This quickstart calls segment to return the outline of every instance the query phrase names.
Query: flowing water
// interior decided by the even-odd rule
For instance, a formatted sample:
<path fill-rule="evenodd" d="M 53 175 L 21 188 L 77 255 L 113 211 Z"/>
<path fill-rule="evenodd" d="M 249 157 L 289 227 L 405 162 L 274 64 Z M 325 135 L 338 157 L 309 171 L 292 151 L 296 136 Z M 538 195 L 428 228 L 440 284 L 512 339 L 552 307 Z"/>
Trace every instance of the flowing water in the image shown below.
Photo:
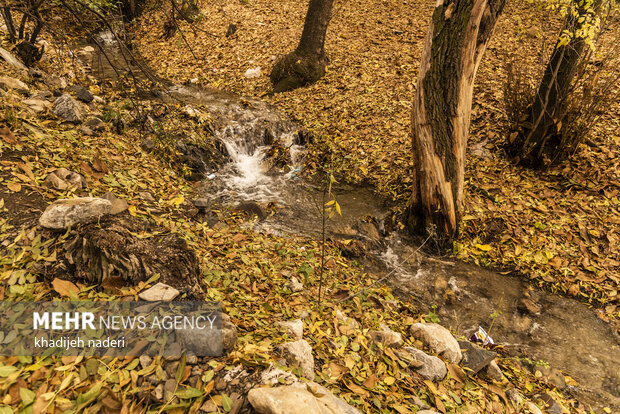
<path fill-rule="evenodd" d="M 426 310 L 433 309 L 442 322 L 459 334 L 470 335 L 480 325 L 487 329 L 492 324 L 490 335 L 512 355 L 544 361 L 574 378 L 579 385 L 571 390 L 601 413 L 604 406 L 620 413 L 620 342 L 611 328 L 580 302 L 531 289 L 520 279 L 506 276 L 474 266 L 421 254 L 406 236 L 393 233 L 374 244 L 362 261 L 368 270 L 379 277 L 391 273 L 386 281 L 399 295 Z M 260 100 L 243 98 L 219 91 L 186 86 L 172 85 L 162 92 L 163 96 L 189 106 L 190 111 L 199 106 L 206 107 L 215 121 L 215 134 L 225 146 L 229 161 L 224 167 L 209 174 L 202 187 L 203 196 L 219 203 L 234 204 L 238 202 L 254 201 L 262 204 L 273 203 L 278 207 L 275 215 L 252 224 L 257 231 L 298 234 L 317 238 L 320 233 L 320 207 L 322 203 L 322 192 L 314 185 L 299 178 L 303 162 L 304 150 L 296 124 Z M 353 229 L 363 216 L 381 218 L 389 212 L 389 206 L 368 188 L 336 185 L 333 192 L 341 206 L 343 219 L 330 221 L 329 234 L 355 237 L 359 234 Z M 289 151 L 291 168 L 286 172 L 275 172 L 265 156 L 274 139 Z M 523 298 L 528 298 L 542 308 L 538 315 L 523 314 L 517 306 Z M 104 67 L 100 55 L 97 65 Z"/>

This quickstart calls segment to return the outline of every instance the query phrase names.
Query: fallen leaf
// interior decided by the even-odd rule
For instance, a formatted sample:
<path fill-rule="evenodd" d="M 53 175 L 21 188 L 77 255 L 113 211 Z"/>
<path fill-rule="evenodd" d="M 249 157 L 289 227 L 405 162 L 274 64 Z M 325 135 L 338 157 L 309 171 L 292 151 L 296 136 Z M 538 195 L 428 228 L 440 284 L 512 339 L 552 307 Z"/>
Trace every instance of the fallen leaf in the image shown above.
<path fill-rule="evenodd" d="M 69 297 L 72 293 L 76 294 L 79 293 L 79 288 L 72 282 L 61 279 L 55 278 L 52 282 L 53 289 L 60 295 Z"/>

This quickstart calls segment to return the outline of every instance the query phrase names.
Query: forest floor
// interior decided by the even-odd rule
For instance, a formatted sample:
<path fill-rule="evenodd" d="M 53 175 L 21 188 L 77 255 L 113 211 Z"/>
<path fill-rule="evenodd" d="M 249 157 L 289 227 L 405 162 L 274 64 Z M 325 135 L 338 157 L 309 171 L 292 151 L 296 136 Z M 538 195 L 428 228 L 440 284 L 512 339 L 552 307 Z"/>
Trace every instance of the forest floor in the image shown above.
<path fill-rule="evenodd" d="M 418 61 L 433 5 L 423 1 L 348 0 L 336 3 L 326 42 L 329 63 L 327 75 L 314 85 L 271 97 L 268 76 L 276 58 L 294 49 L 299 38 L 305 15 L 305 2 L 274 2 L 265 0 L 237 1 L 216 2 L 200 1 L 200 16 L 193 26 L 182 21 L 173 38 L 165 39 L 161 22 L 168 20 L 166 10 L 149 10 L 135 25 L 134 39 L 143 55 L 160 74 L 179 82 L 191 82 L 260 97 L 292 116 L 320 138 L 312 147 L 307 169 L 314 172 L 324 159 L 330 159 L 337 175 L 350 182 L 372 184 L 379 194 L 396 202 L 401 211 L 410 197 L 412 160 L 409 130 Z M 503 96 L 508 61 L 525 74 L 526 81 L 534 86 L 558 31 L 560 20 L 528 1 L 509 2 L 493 36 L 476 79 L 466 170 L 465 203 L 461 235 L 454 245 L 454 253 L 459 259 L 526 277 L 535 285 L 558 294 L 572 296 L 596 306 L 602 319 L 620 316 L 620 249 L 620 177 L 619 153 L 620 107 L 618 100 L 611 102 L 572 159 L 546 171 L 535 171 L 516 166 L 506 158 L 503 149 L 507 127 Z M 600 59 L 620 35 L 616 15 L 601 38 Z M 262 77 L 246 80 L 245 70 L 261 66 Z M 619 69 L 617 50 L 606 74 L 615 74 Z M 239 28 L 231 37 L 225 36 L 229 23 Z M 617 83 L 611 93 L 617 93 Z"/>
<path fill-rule="evenodd" d="M 498 362 L 505 376 L 497 382 L 486 375 L 469 375 L 460 366 L 448 364 L 449 375 L 439 383 L 423 379 L 392 351 L 378 349 L 369 342 L 368 333 L 383 324 L 402 335 L 406 346 L 421 346 L 408 332 L 414 322 L 435 320 L 380 286 L 372 286 L 373 278 L 330 243 L 326 247 L 322 309 L 317 308 L 321 243 L 302 237 L 261 234 L 249 231 L 244 218 L 218 211 L 218 226 L 197 219 L 191 201 L 197 190 L 170 160 L 142 150 L 143 129 L 139 119 L 133 119 L 127 96 L 93 82 L 86 86 L 104 99 L 91 110 L 105 118 L 106 127 L 99 136 L 88 136 L 46 111 L 34 114 L 17 92 L 6 92 L 0 102 L 0 283 L 0 300 L 133 300 L 156 280 L 146 280 L 136 284 L 95 286 L 68 272 L 52 272 L 64 259 L 66 243 L 78 229 L 59 234 L 40 229 L 36 221 L 49 202 L 81 194 L 77 190 L 57 190 L 44 184 L 48 175 L 61 167 L 83 174 L 89 185 L 83 193 L 98 197 L 109 191 L 130 203 L 122 218 L 149 223 L 150 228 L 133 236 L 149 240 L 164 232 L 178 234 L 200 258 L 206 299 L 219 301 L 238 329 L 238 344 L 230 355 L 208 361 L 198 376 L 185 362 L 174 365 L 157 358 L 144 368 L 136 358 L 0 357 L 0 412 L 143 412 L 145 407 L 152 411 L 195 412 L 210 401 L 220 413 L 231 411 L 231 389 L 215 387 L 219 379 L 239 365 L 253 373 L 279 361 L 278 346 L 292 338 L 276 322 L 301 317 L 315 360 L 315 379 L 362 412 L 415 413 L 414 396 L 440 412 L 516 412 L 512 395 L 545 407 L 540 398 L 549 395 L 568 412 L 585 412 L 572 396 L 556 387 L 532 362 L 506 356 L 500 346 Z M 307 166 L 311 171 L 326 145 L 334 152 L 334 166 L 343 178 L 373 184 L 379 193 L 403 205 L 407 198 L 410 166 L 408 124 L 417 58 L 428 16 L 421 4 L 363 1 L 338 4 L 328 41 L 331 63 L 327 78 L 308 88 L 269 98 L 266 76 L 251 81 L 242 77 L 246 69 L 260 65 L 266 74 L 276 56 L 294 47 L 305 13 L 301 4 L 254 1 L 216 6 L 203 1 L 201 27 L 216 33 L 217 37 L 183 28 L 200 60 L 190 59 L 181 39 L 161 40 L 159 12 L 150 10 L 135 28 L 141 51 L 163 75 L 182 81 L 199 78 L 199 83 L 262 97 L 293 116 L 320 137 Z M 478 86 L 472 140 L 491 151 L 492 159 L 468 158 L 468 203 L 464 234 L 455 251 L 459 258 L 521 272 L 562 293 L 577 285 L 582 299 L 604 305 L 608 315 L 616 314 L 617 291 L 618 257 L 612 246 L 618 242 L 618 174 L 613 155 L 619 144 L 613 116 L 606 117 L 593 138 L 599 145 L 580 149 L 574 163 L 548 174 L 522 170 L 503 160 L 499 148 L 501 133 L 501 60 L 496 42 L 488 56 L 498 53 L 496 71 L 485 61 Z M 57 58 L 68 50 L 49 39 L 51 45 L 41 67 L 45 72 L 65 76 L 71 83 L 86 82 L 80 64 Z M 162 378 L 164 368 L 176 381 L 174 404 L 149 401 L 146 376 Z M 0 74 L 24 79 L 32 92 L 52 88 L 38 79 L 15 72 L 0 60 Z M 173 128 L 204 128 L 200 122 L 177 111 L 170 116 Z M 522 36 L 513 26 L 511 10 L 498 32 Z M 303 282 L 304 290 L 293 293 L 287 284 L 292 274 Z M 239 31 L 228 39 L 224 35 L 229 22 L 237 24 Z M 350 301 L 338 302 L 344 293 L 361 293 Z M 125 130 L 117 130 L 113 121 L 125 118 Z M 341 312 L 359 323 L 350 325 L 337 315 Z M 568 375 L 561 377 L 570 386 L 578 386 Z M 139 194 L 148 190 L 152 199 Z"/>

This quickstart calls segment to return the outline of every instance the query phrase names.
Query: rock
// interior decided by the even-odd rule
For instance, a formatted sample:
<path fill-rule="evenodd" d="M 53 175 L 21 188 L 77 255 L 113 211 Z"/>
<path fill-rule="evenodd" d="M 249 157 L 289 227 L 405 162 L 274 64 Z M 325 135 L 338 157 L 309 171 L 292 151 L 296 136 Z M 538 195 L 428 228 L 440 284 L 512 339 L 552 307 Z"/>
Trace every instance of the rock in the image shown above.
<path fill-rule="evenodd" d="M 89 136 L 94 136 L 99 135 L 92 130 L 88 127 L 84 125 L 81 125 L 78 130 L 84 135 Z"/>
<path fill-rule="evenodd" d="M 289 366 L 298 367 L 301 369 L 303 376 L 309 379 L 314 379 L 314 359 L 312 353 L 312 348 L 306 340 L 301 339 L 293 342 L 289 342 L 282 344 L 279 348 L 283 355 Z"/>
<path fill-rule="evenodd" d="M 204 212 L 210 209 L 211 205 L 210 199 L 206 198 L 198 198 L 192 201 L 193 204 L 199 211 Z"/>
<path fill-rule="evenodd" d="M 491 363 L 495 359 L 497 355 L 495 352 L 489 351 L 479 346 L 468 341 L 458 341 L 458 343 L 463 355 L 462 362 L 463 366 L 471 370 L 475 374 L 476 374 Z"/>
<path fill-rule="evenodd" d="M 142 355 L 139 357 L 139 361 L 140 365 L 143 369 L 146 368 L 151 365 L 152 361 L 152 357 L 146 355 Z"/>
<path fill-rule="evenodd" d="M 303 335 L 303 322 L 299 319 L 290 321 L 284 321 L 278 322 L 278 326 L 279 325 L 285 328 L 289 337 L 297 339 L 302 339 Z"/>
<path fill-rule="evenodd" d="M 141 144 L 141 148 L 146 152 L 149 153 L 153 150 L 155 145 L 153 141 L 152 140 L 148 138 L 144 138 Z"/>
<path fill-rule="evenodd" d="M 418 349 L 411 347 L 405 347 L 405 350 L 418 362 L 423 365 L 420 367 L 414 368 L 417 373 L 427 380 L 436 381 L 441 381 L 447 375 L 447 369 L 445 363 L 440 358 L 426 354 L 426 353 Z"/>
<path fill-rule="evenodd" d="M 368 332 L 372 342 L 377 344 L 379 343 L 383 345 L 383 347 L 398 347 L 402 346 L 403 342 L 402 335 L 389 329 L 388 327 L 382 326 L 382 331 L 375 331 L 373 330 Z"/>
<path fill-rule="evenodd" d="M 109 191 L 102 195 L 102 198 L 110 201 L 112 207 L 111 208 L 110 214 L 115 215 L 127 210 L 129 204 L 125 200 L 117 198 L 111 191 Z"/>
<path fill-rule="evenodd" d="M 10 65 L 21 70 L 27 70 L 27 67 L 20 61 L 4 48 L 0 47 L 0 57 L 3 59 Z"/>
<path fill-rule="evenodd" d="M 57 75 L 52 75 L 45 78 L 44 81 L 47 85 L 53 89 L 62 90 L 64 90 L 67 86 L 67 82 L 63 77 L 55 76 Z"/>
<path fill-rule="evenodd" d="M 237 204 L 234 208 L 234 210 L 240 212 L 244 212 L 251 216 L 257 216 L 261 221 L 265 219 L 267 215 L 260 205 L 253 201 L 244 202 Z"/>
<path fill-rule="evenodd" d="M 155 201 L 155 200 L 151 193 L 143 191 L 144 192 L 138 192 L 138 196 L 144 201 L 154 203 Z"/>
<path fill-rule="evenodd" d="M 46 100 L 48 101 L 53 98 L 53 96 L 52 92 L 45 90 L 41 90 L 43 91 L 38 91 L 35 93 L 31 95 L 29 99 L 42 100 Z"/>
<path fill-rule="evenodd" d="M 198 362 L 198 358 L 193 352 L 192 354 L 191 352 L 186 354 L 186 363 L 189 365 L 196 365 L 199 361 Z"/>
<path fill-rule="evenodd" d="M 412 335 L 416 338 L 419 339 L 434 352 L 439 354 L 449 361 L 457 364 L 461 361 L 462 356 L 458 342 L 447 329 L 440 325 L 435 323 L 417 323 L 412 325 L 410 330 Z"/>
<path fill-rule="evenodd" d="M 523 397 L 522 396 L 516 388 L 512 388 L 506 391 L 506 395 L 516 408 L 520 407 L 523 401 Z"/>
<path fill-rule="evenodd" d="M 532 414 L 543 414 L 541 410 L 533 403 L 528 401 L 524 404 L 524 408 L 528 410 Z"/>
<path fill-rule="evenodd" d="M 427 409 L 419 411 L 418 410 L 417 414 L 440 414 L 436 412 L 437 411 L 431 410 L 425 410 Z"/>
<path fill-rule="evenodd" d="M 64 230 L 79 223 L 84 223 L 93 221 L 109 213 L 111 209 L 111 203 L 107 200 L 99 198 L 85 197 L 80 198 L 66 199 L 58 200 L 48 206 L 39 219 L 39 223 L 42 227 L 55 230 Z"/>
<path fill-rule="evenodd" d="M 365 238 L 372 242 L 377 243 L 381 241 L 381 237 L 374 223 L 362 221 L 357 226 L 361 235 Z"/>
<path fill-rule="evenodd" d="M 180 361 L 180 357 L 178 358 L 171 358 L 171 361 L 165 363 L 165 371 L 170 379 L 176 376 L 177 371 L 180 364 L 179 359 Z M 176 349 L 180 351 L 180 347 Z"/>
<path fill-rule="evenodd" d="M 65 121 L 75 123 L 79 123 L 82 119 L 82 113 L 78 103 L 68 94 L 63 94 L 55 100 L 54 105 L 53 113 L 57 116 Z"/>
<path fill-rule="evenodd" d="M 517 310 L 522 314 L 540 315 L 542 309 L 540 305 L 537 304 L 532 300 L 528 298 L 522 298 L 517 305 Z"/>
<path fill-rule="evenodd" d="M 38 113 L 44 112 L 48 110 L 51 106 L 50 102 L 45 100 L 35 99 L 30 98 L 23 101 L 22 102 L 30 108 L 33 112 Z"/>
<path fill-rule="evenodd" d="M 166 381 L 164 385 L 165 400 L 168 401 L 172 398 L 177 387 L 177 383 L 175 379 L 171 378 L 167 380 Z"/>
<path fill-rule="evenodd" d="M 105 129 L 105 125 L 104 121 L 100 118 L 96 116 L 91 116 L 82 124 L 94 131 L 99 132 L 104 130 Z"/>
<path fill-rule="evenodd" d="M 29 93 L 29 87 L 25 83 L 18 79 L 6 76 L 0 76 L 0 88 L 4 90 L 14 90 L 19 93 L 26 95 Z"/>
<path fill-rule="evenodd" d="M 503 373 L 500 368 L 494 360 L 490 362 L 486 368 L 486 372 L 489 378 L 499 382 L 503 380 L 504 376 Z"/>
<path fill-rule="evenodd" d="M 563 413 L 562 406 L 553 399 L 550 395 L 545 393 L 541 395 L 537 396 L 545 404 L 546 412 L 549 414 L 561 414 Z"/>
<path fill-rule="evenodd" d="M 293 293 L 302 291 L 303 289 L 303 284 L 294 276 L 292 276 L 290 281 L 289 284 L 289 288 Z"/>
<path fill-rule="evenodd" d="M 58 168 L 56 171 L 50 174 L 46 178 L 45 183 L 49 186 L 61 191 L 71 189 L 82 189 L 88 187 L 85 179 L 82 175 L 68 170 L 64 168 Z"/>
<path fill-rule="evenodd" d="M 269 388 L 264 387 L 251 389 L 248 395 L 248 400 L 256 412 L 260 414 L 286 414 L 293 413 L 316 414 L 361 414 L 358 410 L 352 407 L 323 387 L 313 382 L 307 383 L 296 383 L 291 385 Z"/>
<path fill-rule="evenodd" d="M 202 404 L 199 410 L 200 412 L 211 413 L 218 412 L 218 406 L 211 400 L 209 400 Z"/>
<path fill-rule="evenodd" d="M 168 302 L 174 300 L 180 293 L 177 289 L 160 282 L 155 285 L 139 294 L 139 299 L 146 301 L 163 301 Z"/>
<path fill-rule="evenodd" d="M 209 353 L 213 354 L 221 346 L 224 354 L 228 354 L 233 350 L 237 340 L 237 331 L 236 327 L 232 322 L 229 316 L 225 314 L 221 314 L 222 320 L 221 344 L 215 342 L 220 339 L 216 337 L 208 330 L 197 330 L 185 329 L 176 331 L 177 338 L 183 343 L 186 349 L 191 350 L 198 355 L 201 350 L 200 354 Z"/>
<path fill-rule="evenodd" d="M 94 98 L 93 94 L 87 89 L 86 88 L 79 85 L 73 85 L 68 88 L 68 90 L 74 93 L 75 93 L 76 98 L 83 102 L 88 103 L 92 102 Z"/>
<path fill-rule="evenodd" d="M 176 365 L 172 364 L 168 364 L 167 371 L 169 376 L 176 374 L 176 367 L 178 367 L 178 361 L 180 360 L 182 353 L 182 347 L 178 342 L 174 342 L 174 343 L 167 345 L 164 351 L 163 356 L 164 360 L 168 362 L 176 363 Z"/>
<path fill-rule="evenodd" d="M 258 78 L 261 77 L 261 68 L 259 65 L 258 67 L 251 69 L 246 70 L 245 74 L 244 72 L 244 77 L 248 79 Z"/>
<path fill-rule="evenodd" d="M 560 389 L 564 389 L 566 386 L 566 381 L 564 375 L 558 370 L 554 368 L 553 368 L 549 374 L 548 374 L 546 379 L 548 383 L 549 383 Z"/>
<path fill-rule="evenodd" d="M 154 399 L 154 400 L 158 402 L 162 402 L 163 401 L 164 393 L 164 388 L 163 384 L 160 383 L 151 393 L 151 395 Z"/>

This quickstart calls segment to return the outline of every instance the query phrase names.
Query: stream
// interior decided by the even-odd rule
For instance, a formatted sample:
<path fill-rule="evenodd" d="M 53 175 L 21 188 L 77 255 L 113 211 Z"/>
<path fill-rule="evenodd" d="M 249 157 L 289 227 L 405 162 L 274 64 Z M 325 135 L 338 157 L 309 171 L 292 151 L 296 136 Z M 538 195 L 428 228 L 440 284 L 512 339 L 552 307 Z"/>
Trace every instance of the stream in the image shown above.
<path fill-rule="evenodd" d="M 426 312 L 433 311 L 445 326 L 468 337 L 481 326 L 487 330 L 492 323 L 490 334 L 496 344 L 503 345 L 511 356 L 542 361 L 574 378 L 578 387 L 568 387 L 579 399 L 591 405 L 597 413 L 607 406 L 614 412 L 620 412 L 620 342 L 609 325 L 600 320 L 588 306 L 573 299 L 551 295 L 531 288 L 520 279 L 448 259 L 421 254 L 405 234 L 383 231 L 383 218 L 389 214 L 390 206 L 369 188 L 335 184 L 334 195 L 341 206 L 342 218 L 329 220 L 328 232 L 331 237 L 366 238 L 374 243 L 361 260 L 366 269 L 377 277 L 390 276 L 385 282 L 403 299 L 414 303 Z M 249 224 L 257 231 L 279 234 L 292 234 L 318 238 L 320 234 L 320 207 L 322 194 L 315 185 L 300 178 L 305 150 L 297 126 L 289 118 L 257 99 L 236 96 L 225 92 L 191 86 L 171 85 L 160 94 L 168 99 L 191 107 L 206 107 L 215 120 L 215 135 L 225 146 L 229 161 L 219 171 L 209 171 L 201 187 L 202 196 L 214 202 L 232 205 L 250 201 L 277 206 L 276 214 Z M 274 139 L 288 150 L 291 168 L 286 171 L 274 171 L 266 160 L 266 154 Z M 108 77 L 114 72 L 106 68 L 107 62 L 96 52 L 89 63 L 98 78 Z M 373 222 L 378 231 L 362 234 L 368 222 Z M 107 54 L 118 56 L 113 43 L 106 43 Z"/>

